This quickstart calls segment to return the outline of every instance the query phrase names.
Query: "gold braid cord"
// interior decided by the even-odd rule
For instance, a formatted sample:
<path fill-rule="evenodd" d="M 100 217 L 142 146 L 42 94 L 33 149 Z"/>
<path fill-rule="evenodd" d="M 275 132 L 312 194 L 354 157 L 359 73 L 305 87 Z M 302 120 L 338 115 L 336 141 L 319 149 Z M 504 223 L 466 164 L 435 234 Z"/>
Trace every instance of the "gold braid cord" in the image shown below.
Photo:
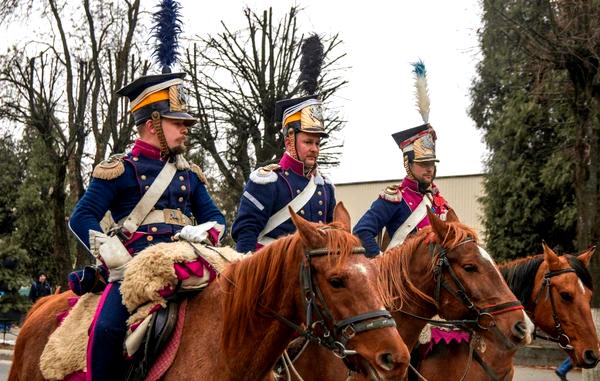
<path fill-rule="evenodd" d="M 170 151 L 162 127 L 160 113 L 157 111 L 153 111 L 151 115 L 152 119 L 153 125 L 159 139 L 161 153 L 161 157 L 167 159 L 170 153 Z"/>

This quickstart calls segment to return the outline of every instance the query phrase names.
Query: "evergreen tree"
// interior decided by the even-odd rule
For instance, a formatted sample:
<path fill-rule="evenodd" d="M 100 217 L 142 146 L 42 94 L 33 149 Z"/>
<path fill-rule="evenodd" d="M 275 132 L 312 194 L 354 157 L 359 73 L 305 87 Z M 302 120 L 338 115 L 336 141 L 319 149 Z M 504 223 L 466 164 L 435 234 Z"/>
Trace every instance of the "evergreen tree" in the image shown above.
<path fill-rule="evenodd" d="M 576 219 L 575 198 L 572 178 L 573 168 L 573 140 L 564 127 L 572 122 L 571 111 L 564 100 L 570 86 L 564 72 L 539 64 L 523 51 L 521 34 L 506 27 L 505 17 L 496 10 L 506 4 L 501 1 L 484 2 L 483 26 L 480 36 L 483 59 L 478 67 L 479 78 L 474 82 L 472 89 L 473 102 L 470 112 L 478 127 L 483 130 L 485 141 L 491 152 L 486 164 L 487 172 L 484 184 L 486 195 L 482 199 L 485 217 L 484 222 L 489 250 L 499 258 L 508 259 L 539 253 L 542 240 L 551 246 L 560 245 L 564 250 L 574 251 Z M 518 3 L 505 10 L 510 16 L 536 25 L 531 26 L 541 30 L 545 28 L 543 18 L 539 17 L 542 10 L 538 3 Z"/>
<path fill-rule="evenodd" d="M 18 294 L 19 289 L 29 283 L 29 274 L 27 269 L 30 262 L 25 251 L 11 237 L 16 228 L 16 201 L 19 195 L 18 190 L 23 178 L 24 170 L 18 148 L 10 138 L 3 136 L 0 140 L 0 155 L 3 159 L 0 163 L 0 314 L 5 317 L 15 316 L 24 311 L 28 305 L 27 300 Z"/>

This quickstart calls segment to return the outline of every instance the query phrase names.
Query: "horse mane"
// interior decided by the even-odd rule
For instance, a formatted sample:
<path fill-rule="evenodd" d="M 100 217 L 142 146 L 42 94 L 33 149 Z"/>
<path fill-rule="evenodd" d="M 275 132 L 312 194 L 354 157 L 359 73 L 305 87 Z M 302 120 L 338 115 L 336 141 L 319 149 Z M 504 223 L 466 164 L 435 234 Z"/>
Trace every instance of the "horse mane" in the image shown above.
<path fill-rule="evenodd" d="M 531 281 L 535 278 L 536 274 L 544 260 L 544 253 L 536 255 L 514 260 L 500 265 L 499 268 L 509 287 L 522 304 L 526 306 L 532 302 L 531 298 L 535 282 Z M 593 286 L 591 274 L 583 262 L 576 257 L 570 254 L 564 254 L 566 259 L 584 285 L 589 289 L 593 291 Z"/>
<path fill-rule="evenodd" d="M 498 266 L 501 273 L 511 290 L 520 302 L 526 307 L 530 304 L 533 290 L 535 282 L 533 281 L 541 264 L 544 260 L 544 255 L 542 254 L 541 254 L 518 259 L 501 264 Z"/>
<path fill-rule="evenodd" d="M 255 322 L 260 313 L 264 317 L 277 310 L 284 304 L 284 293 L 287 283 L 295 284 L 298 280 L 284 278 L 287 276 L 298 277 L 299 266 L 304 257 L 305 246 L 298 232 L 276 240 L 250 256 L 229 265 L 222 275 L 220 285 L 224 291 L 222 303 L 223 329 L 221 341 L 223 347 L 226 351 L 235 349 L 249 334 L 256 333 L 256 326 Z M 326 246 L 330 251 L 328 259 L 336 262 L 331 264 L 337 267 L 343 265 L 351 253 L 354 247 L 360 246 L 359 240 L 348 232 L 341 229 L 341 225 L 334 223 L 326 225 L 322 224 L 318 225 L 326 236 Z"/>
<path fill-rule="evenodd" d="M 468 238 L 478 241 L 476 232 L 471 228 L 459 222 L 447 222 L 448 232 L 442 240 L 435 234 L 430 225 L 412 235 L 401 245 L 388 250 L 376 259 L 378 268 L 380 293 L 387 308 L 395 311 L 399 310 L 406 304 L 414 303 L 423 306 L 435 304 L 435 300 L 423 292 L 411 282 L 410 263 L 412 255 L 417 255 L 417 250 L 421 244 L 437 243 L 449 251 Z M 434 266 L 439 257 L 439 251 L 433 254 L 426 271 L 433 281 L 433 274 Z"/>
<path fill-rule="evenodd" d="M 593 292 L 593 285 L 592 278 L 591 274 L 585 264 L 575 256 L 570 254 L 566 254 L 565 256 L 570 265 L 575 271 L 576 274 L 585 286 Z"/>

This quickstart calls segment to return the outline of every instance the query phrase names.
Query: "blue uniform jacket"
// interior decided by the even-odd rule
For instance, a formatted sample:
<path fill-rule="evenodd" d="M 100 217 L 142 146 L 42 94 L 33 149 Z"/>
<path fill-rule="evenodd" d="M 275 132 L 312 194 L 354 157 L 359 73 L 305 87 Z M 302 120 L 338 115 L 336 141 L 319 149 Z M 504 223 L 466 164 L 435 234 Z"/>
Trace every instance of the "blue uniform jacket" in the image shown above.
<path fill-rule="evenodd" d="M 419 190 L 417 181 L 406 177 L 401 184 L 388 187 L 382 192 L 377 200 L 373 202 L 371 206 L 354 227 L 353 233 L 360 238 L 368 256 L 376 256 L 381 250 L 376 241 L 376 237 L 382 230 L 385 227 L 390 237 L 392 237 L 396 231 L 408 218 L 421 201 L 424 196 Z M 432 188 L 433 202 L 432 208 L 434 212 L 439 215 L 444 215 L 447 210 L 447 203 L 439 193 L 438 189 L 433 184 Z M 426 216 L 417 226 L 413 231 L 419 230 L 429 224 L 429 220 Z"/>
<path fill-rule="evenodd" d="M 99 223 L 107 211 L 111 211 L 114 220 L 118 221 L 128 216 L 162 169 L 165 163 L 160 158 L 160 150 L 138 139 L 130 153 L 121 158 L 113 158 L 110 164 L 103 163 L 98 166 L 112 167 L 124 169 L 123 173 L 110 179 L 104 179 L 94 176 L 82 198 L 78 202 L 70 218 L 69 226 L 82 243 L 89 249 L 89 230 L 102 231 Z M 196 220 L 198 224 L 209 221 L 215 221 L 225 226 L 225 219 L 209 195 L 201 179 L 204 175 L 192 164 L 193 169 L 178 170 L 167 188 L 155 206 L 156 210 L 167 209 L 179 209 L 187 216 Z M 172 241 L 172 236 L 182 229 L 181 225 L 160 223 L 140 226 L 132 239 L 124 244 L 131 254 L 136 253 L 151 244 Z"/>
<path fill-rule="evenodd" d="M 285 153 L 278 165 L 271 165 L 254 171 L 246 185 L 240 201 L 237 217 L 232 226 L 232 236 L 236 243 L 236 250 L 243 253 L 254 251 L 262 245 L 257 245 L 257 238 L 271 216 L 285 206 L 307 186 L 309 179 L 303 175 L 303 163 Z M 328 223 L 332 221 L 335 202 L 334 188 L 328 180 L 317 174 L 315 178 L 317 189 L 310 200 L 298 213 L 308 221 Z M 266 235 L 267 237 L 276 238 L 296 231 L 291 219 L 289 219 Z"/>

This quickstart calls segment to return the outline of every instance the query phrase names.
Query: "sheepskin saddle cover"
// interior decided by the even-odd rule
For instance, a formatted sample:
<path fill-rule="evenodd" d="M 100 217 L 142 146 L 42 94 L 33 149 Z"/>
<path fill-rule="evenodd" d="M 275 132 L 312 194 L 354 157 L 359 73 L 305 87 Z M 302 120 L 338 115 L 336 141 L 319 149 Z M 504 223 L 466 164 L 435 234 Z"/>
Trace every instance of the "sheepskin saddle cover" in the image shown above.
<path fill-rule="evenodd" d="M 87 293 L 80 298 L 61 324 L 51 335 L 40 358 L 40 370 L 45 379 L 50 380 L 63 380 L 69 375 L 86 369 L 86 357 L 88 338 L 88 330 L 91 324 L 100 298 L 100 294 Z"/>
<path fill-rule="evenodd" d="M 241 259 L 244 256 L 228 246 L 219 248 L 182 241 L 181 242 L 163 243 L 147 247 L 132 259 L 127 265 L 120 290 L 123 297 L 123 303 L 132 315 L 127 322 L 131 326 L 144 320 L 152 310 L 156 310 L 157 306 L 166 307 L 165 295 L 169 295 L 170 291 L 178 288 L 187 289 L 200 289 L 206 287 L 215 276 L 223 271 L 228 263 Z M 200 264 L 202 276 L 182 275 L 176 271 L 176 264 L 193 264 Z"/>

